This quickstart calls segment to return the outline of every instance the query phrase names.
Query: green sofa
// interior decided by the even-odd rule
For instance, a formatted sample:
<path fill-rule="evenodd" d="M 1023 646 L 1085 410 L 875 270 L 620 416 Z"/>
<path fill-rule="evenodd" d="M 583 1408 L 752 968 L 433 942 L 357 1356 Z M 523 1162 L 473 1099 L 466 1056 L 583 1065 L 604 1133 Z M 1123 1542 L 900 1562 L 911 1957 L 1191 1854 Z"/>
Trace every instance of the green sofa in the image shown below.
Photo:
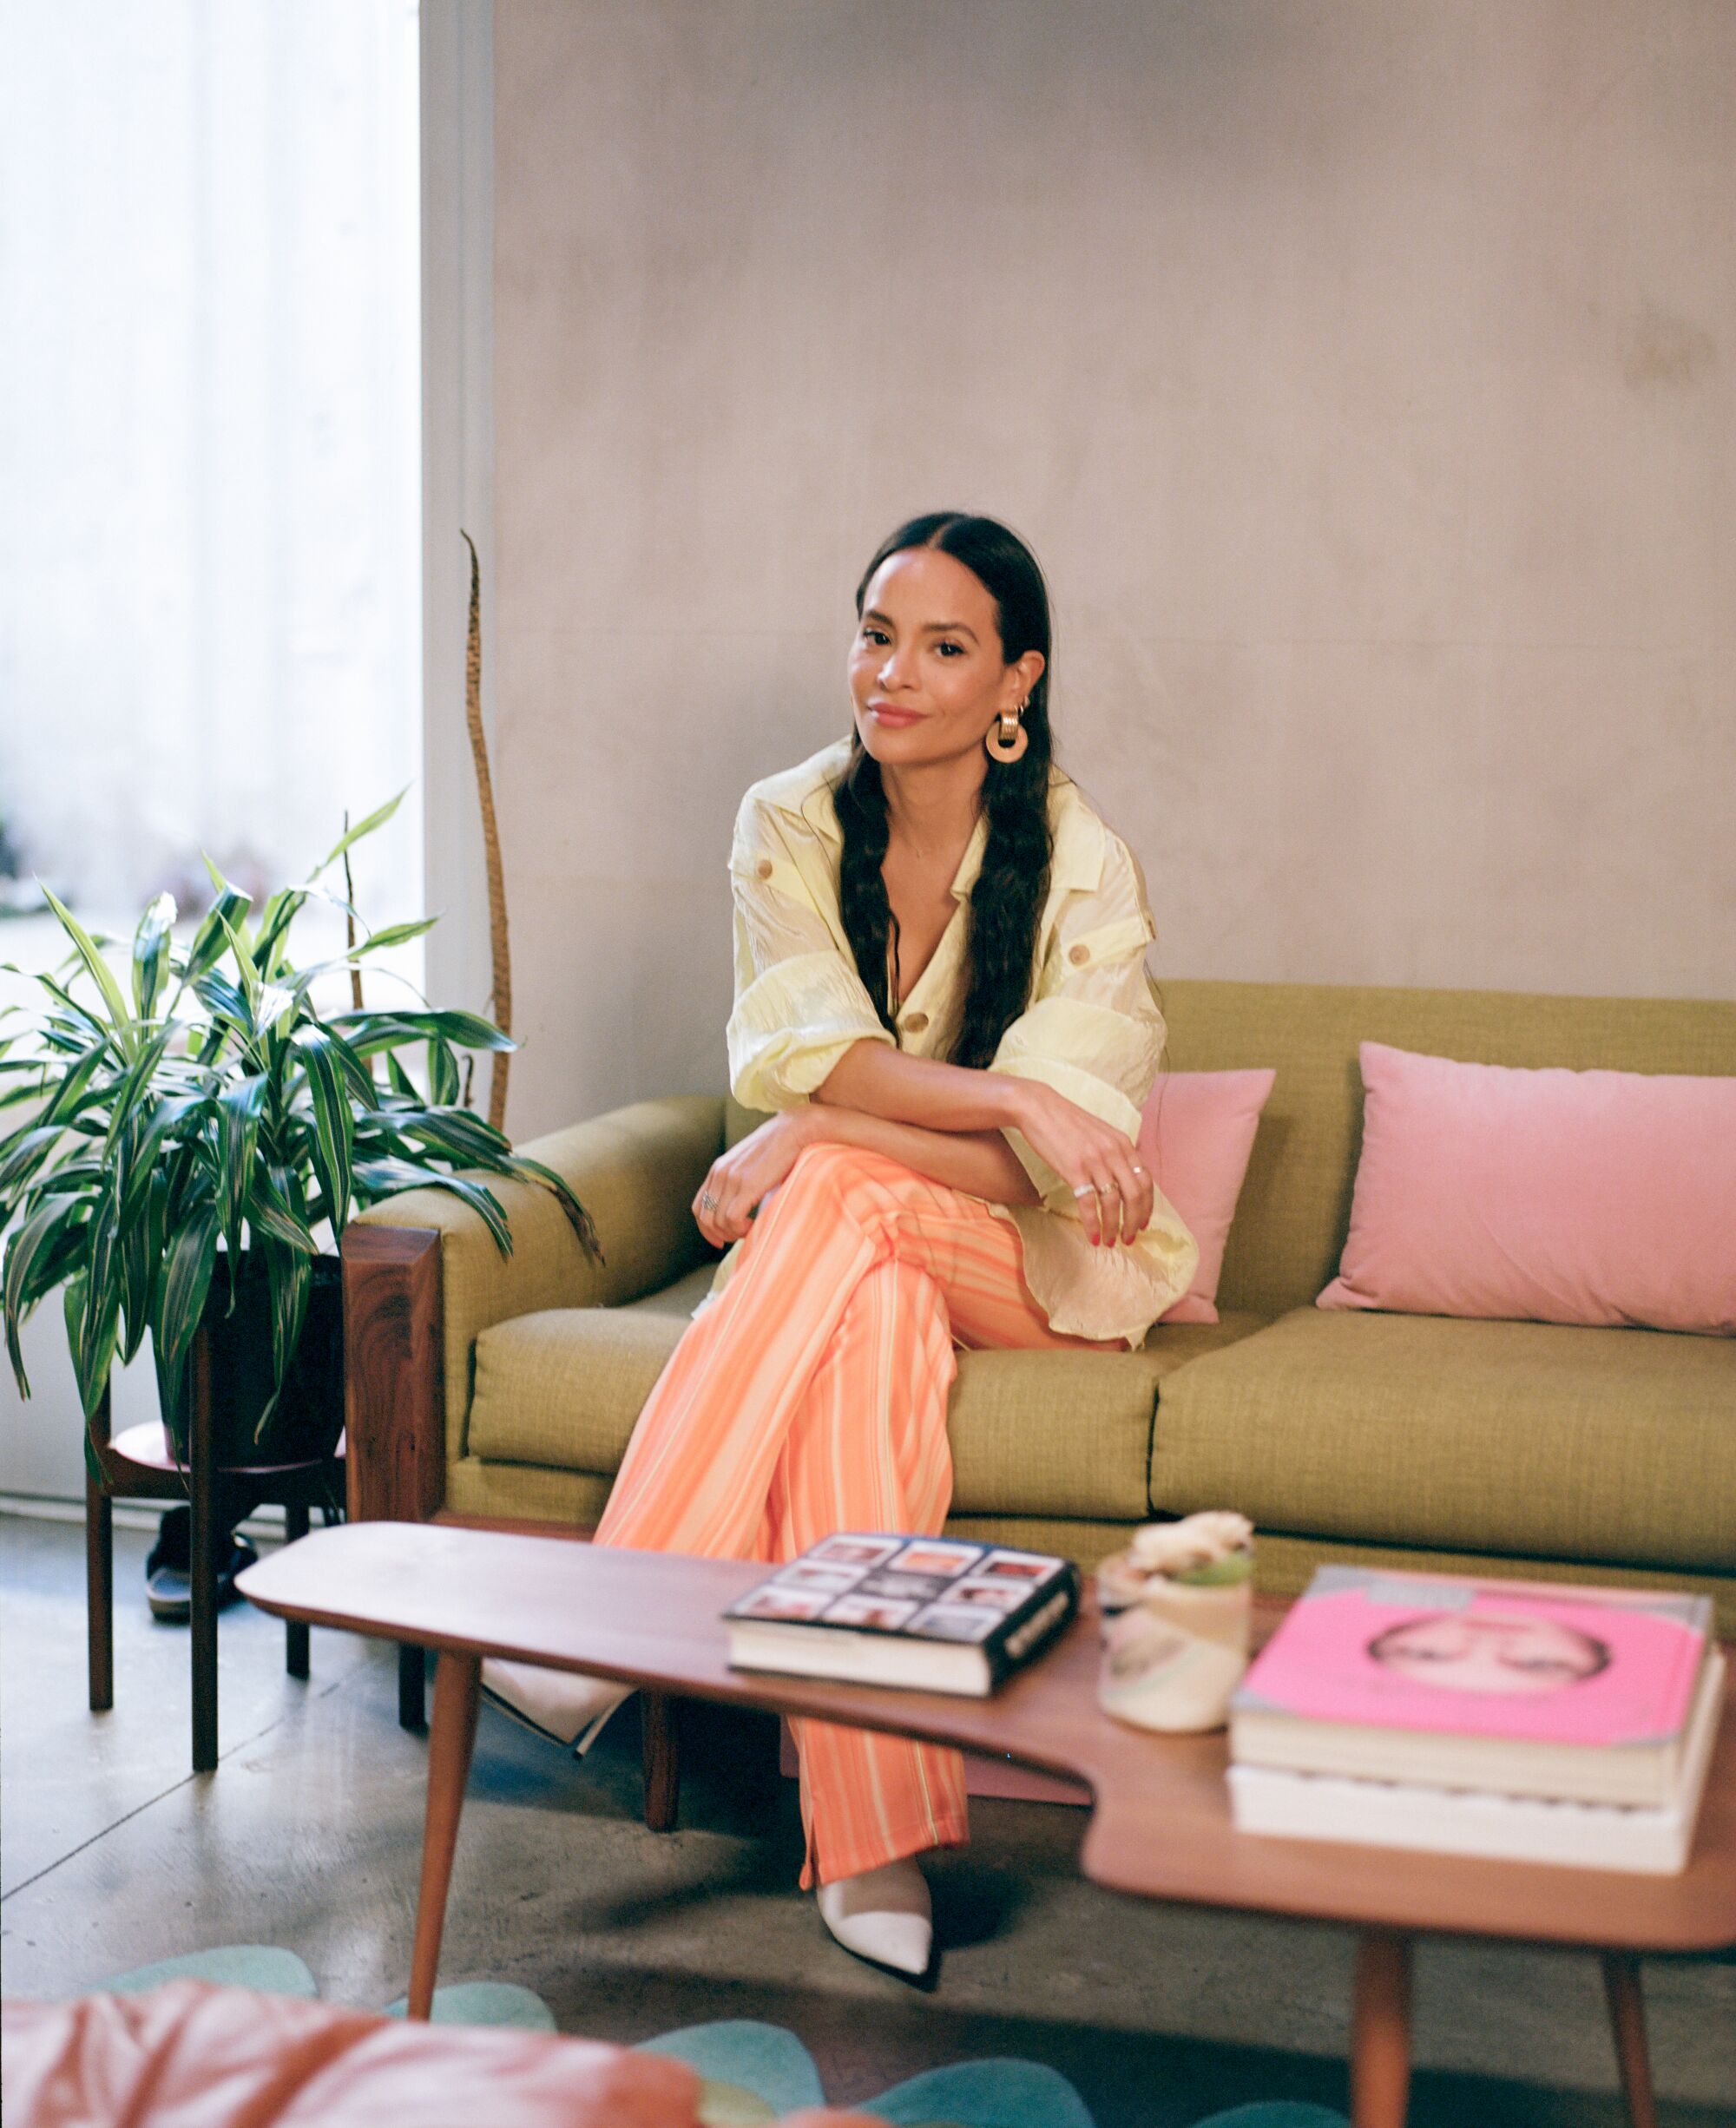
<path fill-rule="evenodd" d="M 954 1532 L 1064 1552 L 1088 1566 L 1150 1516 L 1233 1506 L 1257 1523 L 1261 1584 L 1289 1593 L 1326 1559 L 1675 1585 L 1713 1593 L 1725 1632 L 1736 1634 L 1736 1341 L 1647 1331 L 1316 1310 L 1313 1297 L 1333 1274 L 1347 1227 L 1358 1139 L 1362 1039 L 1474 1061 L 1736 1075 L 1736 1004 L 1178 980 L 1161 986 L 1174 1070 L 1276 1067 L 1222 1271 L 1219 1325 L 1159 1326 L 1134 1354 L 963 1354 L 953 1398 Z M 503 1261 L 474 1215 L 453 1199 L 418 1192 L 371 1212 L 345 1237 L 352 1512 L 577 1530 L 595 1521 L 635 1417 L 711 1274 L 688 1205 L 711 1159 L 754 1120 L 720 1097 L 645 1101 L 526 1146 L 569 1179 L 595 1217 L 608 1260 L 592 1267 L 546 1193 L 503 1188 L 517 1245 Z"/>

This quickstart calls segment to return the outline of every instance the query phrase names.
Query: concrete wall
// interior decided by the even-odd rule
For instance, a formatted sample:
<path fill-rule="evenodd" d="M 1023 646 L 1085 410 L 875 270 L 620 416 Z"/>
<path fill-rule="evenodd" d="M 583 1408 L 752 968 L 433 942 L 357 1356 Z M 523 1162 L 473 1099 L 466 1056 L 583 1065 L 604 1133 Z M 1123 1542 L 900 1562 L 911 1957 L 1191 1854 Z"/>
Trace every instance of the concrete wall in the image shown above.
<path fill-rule="evenodd" d="M 1720 0 L 496 0 L 495 300 L 497 759 L 523 1034 L 511 1120 L 521 1134 L 643 1094 L 720 1085 L 728 985 L 725 851 L 740 789 L 843 732 L 849 592 L 874 543 L 902 516 L 947 504 L 1000 513 L 1029 537 L 1050 573 L 1059 624 L 1055 707 L 1063 758 L 1145 861 L 1161 924 L 1160 973 L 1704 995 L 1736 988 L 1736 523 L 1733 523 L 1736 9 Z"/>

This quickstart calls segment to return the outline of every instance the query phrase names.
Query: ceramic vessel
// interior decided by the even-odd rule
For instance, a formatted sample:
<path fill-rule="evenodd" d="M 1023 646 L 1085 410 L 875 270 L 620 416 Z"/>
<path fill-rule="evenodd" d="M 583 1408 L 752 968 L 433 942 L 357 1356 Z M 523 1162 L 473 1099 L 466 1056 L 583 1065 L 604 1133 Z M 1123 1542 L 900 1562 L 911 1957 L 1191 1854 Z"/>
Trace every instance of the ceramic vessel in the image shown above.
<path fill-rule="evenodd" d="M 1111 1716 L 1139 1726 L 1171 1734 L 1221 1728 L 1248 1658 L 1253 1558 L 1251 1525 L 1240 1515 L 1214 1510 L 1174 1524 L 1153 1525 L 1137 1532 L 1130 1547 L 1101 1563 L 1096 1578 L 1102 1615 L 1103 1656 L 1100 1672 L 1099 1702 Z"/>

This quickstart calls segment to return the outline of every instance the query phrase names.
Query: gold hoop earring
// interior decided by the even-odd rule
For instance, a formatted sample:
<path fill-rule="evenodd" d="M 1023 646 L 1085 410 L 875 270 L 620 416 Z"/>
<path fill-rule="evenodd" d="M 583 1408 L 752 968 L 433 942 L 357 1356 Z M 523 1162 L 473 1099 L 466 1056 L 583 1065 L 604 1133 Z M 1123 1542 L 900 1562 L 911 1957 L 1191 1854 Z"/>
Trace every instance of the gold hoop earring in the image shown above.
<path fill-rule="evenodd" d="M 1025 705 L 1021 704 L 1016 711 L 1001 713 L 998 718 L 998 730 L 992 730 L 984 739 L 985 749 L 992 761 L 1010 765 L 1023 758 L 1029 745 L 1029 736 L 1021 719 Z"/>

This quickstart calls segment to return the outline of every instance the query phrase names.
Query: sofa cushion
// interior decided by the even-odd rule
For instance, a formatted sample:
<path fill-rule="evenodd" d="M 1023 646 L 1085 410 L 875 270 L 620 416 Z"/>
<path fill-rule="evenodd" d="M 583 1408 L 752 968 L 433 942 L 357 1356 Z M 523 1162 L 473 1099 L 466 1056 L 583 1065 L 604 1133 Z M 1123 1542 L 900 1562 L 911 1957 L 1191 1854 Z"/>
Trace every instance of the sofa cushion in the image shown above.
<path fill-rule="evenodd" d="M 1271 1069 L 1218 1073 L 1161 1073 L 1143 1108 L 1138 1141 L 1157 1186 L 1199 1245 L 1199 1258 L 1188 1291 L 1160 1318 L 1167 1323 L 1218 1321 L 1215 1304 L 1225 1248 L 1263 1108 L 1272 1093 L 1276 1075 Z"/>
<path fill-rule="evenodd" d="M 1736 1068 L 1736 1002 L 1584 998 L 1525 994 L 1169 979 L 1161 985 L 1169 1067 L 1176 1073 L 1275 1067 L 1278 1082 L 1263 1114 L 1223 1261 L 1219 1304 L 1276 1315 L 1309 1303 L 1337 1271 L 1347 1230 L 1362 1108 L 1358 1046 L 1368 1040 L 1429 1054 L 1490 1064 L 1659 1074 L 1726 1074 Z"/>
<path fill-rule="evenodd" d="M 961 1352 L 949 1420 L 956 1512 L 1137 1520 L 1145 1515 L 1152 1417 L 1159 1381 L 1190 1361 L 1250 1335 L 1265 1318 L 1228 1314 L 1220 1323 L 1158 1326 L 1139 1352 Z M 697 1276 L 675 1291 L 619 1309 L 550 1310 L 496 1325 L 478 1338 L 469 1441 L 472 1458 L 608 1474 L 616 1469 L 641 1409 L 685 1327 Z"/>
<path fill-rule="evenodd" d="M 1218 1323 L 1156 1324 L 1134 1353 L 962 1351 L 947 1423 L 954 1464 L 952 1514 L 1047 1516 L 1137 1521 L 1145 1519 L 1153 1414 L 1161 1383 L 1192 1361 L 1253 1335 L 1266 1319 L 1251 1314 L 1226 1314 Z"/>
<path fill-rule="evenodd" d="M 1309 1310 L 1289 1314 L 1254 1337 L 1197 1360 L 1164 1382 L 1152 1456 L 1152 1503 L 1165 1513 L 1234 1507 L 1261 1524 L 1298 1534 L 1657 1566 L 1728 1569 L 1736 1564 L 1736 1350 L 1726 1343 L 1674 1333 Z"/>
<path fill-rule="evenodd" d="M 396 2119 L 434 2128 L 474 2120 L 495 2128 L 700 2128 L 700 2123 L 751 2116 L 707 2104 L 716 2094 L 687 2063 L 655 2047 L 634 2048 L 536 2031 L 407 2020 L 235 1987 L 181 1980 L 138 1994 L 95 1994 L 61 2002 L 8 2000 L 3 2008 L 6 2108 L 18 2128 L 124 2120 L 134 2128 L 199 2128 L 220 2122 L 263 2128 L 367 2128 Z M 813 2109 L 787 2115 L 785 2128 L 876 2128 L 872 2117 Z M 773 2122 L 769 2106 L 750 2118 Z"/>
<path fill-rule="evenodd" d="M 1318 1306 L 1736 1336 L 1736 1077 L 1513 1068 L 1422 1055 L 1367 1041 L 1360 1046 L 1365 1098 L 1363 1141 L 1340 1275 L 1318 1296 Z"/>

